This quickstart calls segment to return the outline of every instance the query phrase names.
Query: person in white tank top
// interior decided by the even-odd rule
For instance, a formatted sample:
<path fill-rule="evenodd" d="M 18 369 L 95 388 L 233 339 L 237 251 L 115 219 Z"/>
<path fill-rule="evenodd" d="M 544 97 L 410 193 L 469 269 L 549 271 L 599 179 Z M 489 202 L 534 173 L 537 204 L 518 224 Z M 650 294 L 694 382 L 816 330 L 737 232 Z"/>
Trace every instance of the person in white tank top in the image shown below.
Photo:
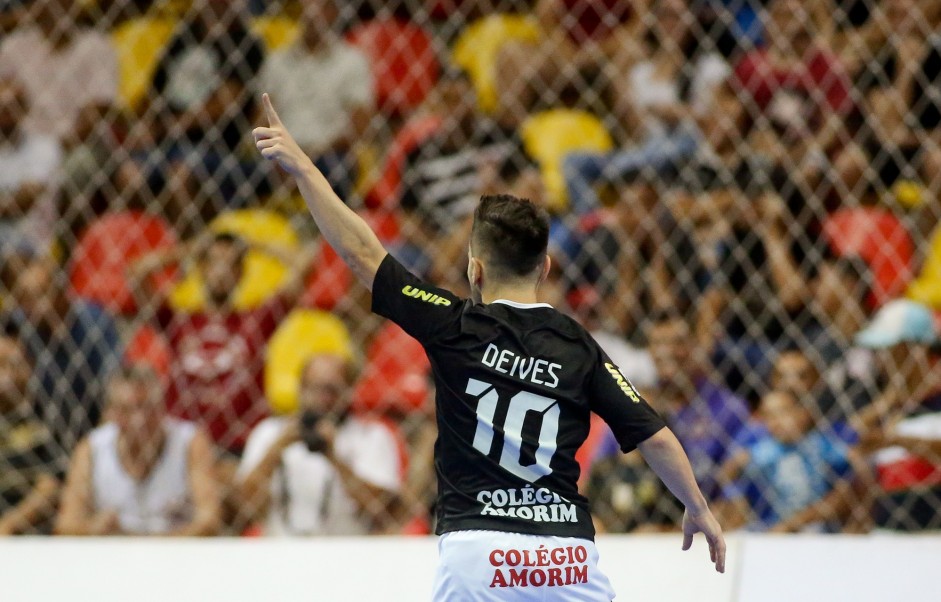
<path fill-rule="evenodd" d="M 165 414 L 163 387 L 159 377 L 150 369 L 138 366 L 120 368 L 110 379 L 107 390 L 107 422 L 94 430 L 76 447 L 69 469 L 55 532 L 66 535 L 168 535 L 191 536 L 216 534 L 220 526 L 220 496 L 213 468 L 214 462 L 210 441 L 194 424 L 169 418 Z"/>

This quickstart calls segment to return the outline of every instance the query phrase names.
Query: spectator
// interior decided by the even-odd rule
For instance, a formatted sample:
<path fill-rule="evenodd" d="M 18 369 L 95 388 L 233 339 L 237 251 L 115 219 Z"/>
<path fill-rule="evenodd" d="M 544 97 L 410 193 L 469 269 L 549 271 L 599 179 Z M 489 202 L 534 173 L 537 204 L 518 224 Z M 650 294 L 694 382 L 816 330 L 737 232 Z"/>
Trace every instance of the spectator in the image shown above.
<path fill-rule="evenodd" d="M 752 133 L 753 146 L 774 161 L 802 174 L 805 179 L 819 176 L 826 163 L 827 155 L 837 149 L 850 137 L 843 120 L 857 109 L 852 98 L 850 77 L 834 52 L 828 47 L 829 17 L 824 3 L 807 4 L 794 0 L 772 0 L 763 15 L 766 34 L 765 46 L 745 54 L 735 67 L 732 83 L 745 102 L 752 124 L 762 124 L 764 116 L 770 122 L 771 128 L 758 127 Z"/>
<path fill-rule="evenodd" d="M 814 274 L 811 280 L 813 323 L 818 332 L 810 332 L 808 338 L 814 352 L 820 355 L 811 358 L 819 367 L 827 387 L 834 393 L 841 407 L 837 414 L 828 414 L 832 419 L 847 418 L 850 412 L 861 408 L 871 400 L 877 387 L 873 351 L 857 346 L 852 338 L 862 328 L 869 312 L 866 305 L 870 295 L 872 283 L 871 270 L 865 261 L 856 256 L 838 257 L 827 255 L 813 266 Z"/>
<path fill-rule="evenodd" d="M 756 3 L 737 0 L 696 0 L 690 3 L 690 10 L 696 15 L 698 31 L 702 37 L 707 37 L 710 41 L 724 57 L 732 59 L 745 50 L 749 50 L 761 44 L 763 31 L 758 12 L 765 1 Z"/>
<path fill-rule="evenodd" d="M 682 0 L 656 0 L 651 7 L 655 19 L 647 35 L 648 50 L 646 58 L 633 65 L 623 83 L 628 87 L 617 94 L 628 106 L 625 127 L 627 132 L 641 131 L 640 146 L 616 151 L 606 155 L 598 155 L 575 153 L 565 159 L 565 172 L 569 195 L 574 211 L 582 213 L 600 207 L 592 186 L 598 181 L 617 182 L 628 181 L 647 168 L 656 171 L 679 168 L 696 153 L 702 141 L 702 135 L 696 124 L 697 119 L 715 120 L 716 92 L 732 70 L 718 54 L 700 47 L 689 25 L 687 8 Z"/>
<path fill-rule="evenodd" d="M 938 362 L 938 335 L 931 312 L 923 305 L 907 300 L 895 300 L 886 304 L 855 338 L 858 345 L 876 350 L 886 386 L 879 397 L 856 417 L 853 423 L 867 449 L 877 450 L 873 457 L 876 466 L 881 493 L 877 495 L 873 516 L 876 527 L 902 531 L 915 531 L 941 528 L 941 369 Z"/>
<path fill-rule="evenodd" d="M 5 299 L 3 319 L 18 327 L 34 367 L 34 377 L 39 391 L 36 411 L 53 432 L 57 441 L 67 450 L 71 450 L 75 443 L 97 424 L 101 416 L 103 395 L 101 385 L 120 358 L 120 342 L 114 319 L 101 306 L 67 296 L 66 276 L 61 267 L 49 257 L 33 255 L 14 255 L 6 257 L 0 269 L 0 285 L 11 294 Z"/>
<path fill-rule="evenodd" d="M 155 69 L 149 98 L 140 113 L 155 121 L 152 126 L 154 139 L 160 144 L 164 159 L 171 163 L 170 174 L 176 172 L 178 177 L 218 186 L 219 194 L 213 196 L 230 203 L 254 187 L 245 188 L 255 171 L 255 162 L 239 163 L 237 150 L 250 129 L 256 110 L 255 78 L 262 66 L 264 55 L 261 43 L 250 31 L 246 21 L 244 0 L 207 0 L 194 3 L 167 46 Z"/>
<path fill-rule="evenodd" d="M 8 325 L 0 334 L 0 536 L 24 533 L 47 533 L 51 530 L 50 519 L 54 515 L 59 489 L 59 476 L 64 472 L 61 452 L 48 426 L 41 421 L 36 413 L 29 384 L 32 368 L 25 349 L 15 329 Z"/>
<path fill-rule="evenodd" d="M 443 118 L 440 127 L 406 156 L 403 172 L 403 189 L 400 204 L 403 209 L 413 214 L 423 227 L 422 243 L 437 233 L 446 233 L 469 216 L 476 204 L 480 192 L 520 148 L 512 133 L 501 130 L 495 123 L 477 113 L 473 87 L 463 71 L 452 68 L 444 74 L 426 105 L 426 110 Z"/>
<path fill-rule="evenodd" d="M 319 354 L 308 361 L 301 374 L 299 415 L 270 418 L 258 425 L 250 436 L 239 471 L 244 506 L 248 518 L 263 522 L 268 535 L 345 535 L 384 532 L 392 525 L 402 478 L 397 440 L 385 424 L 349 414 L 353 377 L 350 367 L 342 357 Z"/>
<path fill-rule="evenodd" d="M 148 368 L 125 367 L 115 373 L 108 383 L 107 392 L 109 422 L 97 428 L 77 446 L 70 465 L 56 527 L 57 533 L 65 535 L 164 535 L 183 536 L 214 535 L 219 529 L 220 505 L 211 443 L 193 424 L 166 418 L 164 406 L 164 387 L 157 375 Z"/>
<path fill-rule="evenodd" d="M 260 76 L 260 86 L 277 100 L 286 126 L 298 133 L 297 141 L 328 179 L 341 198 L 349 198 L 357 175 L 354 145 L 361 140 L 374 113 L 374 84 L 367 57 L 358 49 L 338 36 L 336 29 L 339 12 L 338 0 L 313 0 L 304 3 L 299 23 L 300 31 L 297 41 L 287 48 L 273 54 L 265 63 Z"/>
<path fill-rule="evenodd" d="M 54 191 L 63 151 L 55 138 L 33 131 L 26 126 L 25 119 L 29 109 L 29 100 L 24 88 L 17 80 L 0 77 L 0 252 L 26 248 L 36 251 L 51 249 L 55 217 Z"/>
<path fill-rule="evenodd" d="M 36 0 L 31 14 L 33 26 L 21 26 L 4 38 L 0 48 L 0 72 L 17 77 L 25 86 L 30 109 L 28 119 L 30 131 L 56 138 L 68 145 L 72 142 L 75 133 L 89 127 L 82 119 L 91 115 L 84 110 L 91 106 L 113 106 L 117 103 L 119 74 L 117 54 L 106 33 L 78 26 L 72 1 L 66 0 Z"/>
<path fill-rule="evenodd" d="M 660 312 L 652 317 L 648 332 L 649 346 L 657 371 L 659 386 L 653 394 L 659 401 L 663 415 L 690 457 L 694 473 L 704 494 L 712 499 L 717 496 L 721 483 L 717 483 L 715 471 L 727 457 L 734 441 L 748 420 L 749 411 L 744 401 L 708 377 L 702 351 L 696 347 L 690 327 L 681 316 L 668 312 Z"/>
<path fill-rule="evenodd" d="M 871 400 L 864 387 L 850 385 L 844 389 L 832 390 L 823 378 L 818 367 L 806 353 L 797 349 L 785 349 L 778 354 L 773 363 L 770 383 L 773 390 L 782 391 L 792 394 L 803 402 L 815 421 L 823 421 L 841 431 L 858 410 L 867 405 Z"/>
<path fill-rule="evenodd" d="M 632 63 L 641 52 L 635 41 L 640 20 L 625 0 L 539 0 L 534 6 L 534 14 L 542 31 L 536 41 L 509 41 L 501 47 L 494 66 L 497 96 L 497 118 L 503 127 L 517 127 L 536 106 L 581 105 L 591 109 L 599 109 L 597 105 L 612 104 L 606 98 L 609 86 L 604 67 L 610 60 L 621 66 Z M 592 94 L 584 94 L 584 90 L 592 90 Z"/>
<path fill-rule="evenodd" d="M 603 313 L 623 333 L 635 331 L 644 312 L 673 308 L 683 315 L 690 313 L 694 304 L 702 295 L 708 281 L 708 273 L 700 256 L 700 250 L 686 219 L 679 223 L 672 209 L 670 200 L 675 196 L 676 190 L 661 192 L 657 179 L 641 175 L 630 184 L 616 188 L 618 199 L 614 206 L 583 219 L 580 246 L 575 262 L 580 276 L 595 287 L 605 307 Z"/>
<path fill-rule="evenodd" d="M 899 179 L 930 181 L 941 162 L 937 152 L 923 144 L 923 132 L 938 125 L 930 115 L 937 112 L 930 96 L 925 97 L 926 86 L 930 87 L 934 79 L 931 74 L 923 72 L 923 65 L 931 53 L 927 32 L 934 31 L 941 17 L 941 4 L 936 1 L 895 0 L 874 6 L 876 11 L 872 20 L 870 48 L 864 47 L 867 52 L 856 58 L 858 66 L 853 80 L 862 100 L 863 127 L 852 143 L 845 148 L 836 162 L 840 181 L 851 184 L 849 191 L 860 195 L 860 182 L 866 182 L 868 170 L 875 172 L 877 184 L 889 188 Z"/>
<path fill-rule="evenodd" d="M 62 182 L 59 188 L 57 213 L 59 217 L 56 234 L 60 241 L 70 248 L 80 237 L 86 226 L 96 218 L 110 210 L 141 209 L 146 207 L 144 200 L 135 198 L 134 185 L 126 180 L 120 182 L 117 177 L 121 170 L 134 165 L 127 148 L 121 142 L 122 136 L 128 129 L 127 115 L 101 106 L 91 106 L 85 109 L 89 114 L 82 120 L 91 127 L 76 133 L 74 145 L 66 153 L 62 167 Z"/>
<path fill-rule="evenodd" d="M 743 453 L 722 471 L 724 479 L 739 478 L 734 486 L 728 488 L 727 494 L 738 506 L 748 528 L 759 530 L 770 529 L 777 532 L 839 530 L 844 513 L 854 503 L 852 477 L 854 470 L 864 475 L 869 472 L 865 461 L 839 437 L 830 431 L 815 427 L 810 409 L 793 393 L 776 390 L 762 396 L 757 413 L 757 423 L 743 438 Z"/>
<path fill-rule="evenodd" d="M 770 388 L 775 391 L 782 391 L 790 394 L 801 400 L 813 400 L 817 403 L 810 407 L 804 407 L 811 415 L 811 419 L 819 419 L 822 412 L 817 399 L 822 392 L 820 389 L 821 383 L 820 373 L 808 356 L 799 350 L 785 349 L 778 354 L 774 361 L 771 375 Z"/>
<path fill-rule="evenodd" d="M 199 423 L 219 447 L 236 456 L 240 455 L 249 431 L 268 414 L 263 394 L 264 350 L 267 341 L 281 320 L 294 305 L 301 293 L 315 255 L 311 248 L 293 255 L 271 245 L 255 245 L 258 249 L 281 260 L 290 270 L 279 293 L 253 309 L 240 310 L 233 306 L 234 296 L 242 279 L 245 259 L 250 244 L 233 235 L 204 233 L 189 243 L 145 256 L 131 267 L 131 286 L 138 296 L 138 306 L 155 312 L 156 321 L 166 336 L 170 349 L 170 383 L 166 401 L 170 415 Z M 153 289 L 150 275 L 185 260 L 194 262 L 202 277 L 205 305 L 203 309 L 187 312 L 175 310 L 167 301 L 167 290 Z"/>
<path fill-rule="evenodd" d="M 727 386 L 754 401 L 767 377 L 775 350 L 806 344 L 807 334 L 800 327 L 800 320 L 805 314 L 807 285 L 792 254 L 786 207 L 775 193 L 765 192 L 758 198 L 751 198 L 736 185 L 722 184 L 720 188 L 710 191 L 710 202 L 721 208 L 716 214 L 726 216 L 731 226 L 719 248 L 717 266 L 700 308 L 698 328 L 701 344 L 714 350 L 714 362 L 723 374 Z"/>

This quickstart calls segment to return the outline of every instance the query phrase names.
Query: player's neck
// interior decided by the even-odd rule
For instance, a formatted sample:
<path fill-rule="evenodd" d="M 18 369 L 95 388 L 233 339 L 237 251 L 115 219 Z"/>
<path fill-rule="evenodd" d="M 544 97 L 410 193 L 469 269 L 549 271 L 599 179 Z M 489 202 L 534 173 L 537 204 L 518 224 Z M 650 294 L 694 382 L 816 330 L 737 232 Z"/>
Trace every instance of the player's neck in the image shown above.
<path fill-rule="evenodd" d="M 505 300 L 525 304 L 539 303 L 539 301 L 536 289 L 531 286 L 517 286 L 505 285 L 498 287 L 490 287 L 484 288 L 481 292 L 481 299 L 483 303 L 488 304 L 498 300 Z"/>

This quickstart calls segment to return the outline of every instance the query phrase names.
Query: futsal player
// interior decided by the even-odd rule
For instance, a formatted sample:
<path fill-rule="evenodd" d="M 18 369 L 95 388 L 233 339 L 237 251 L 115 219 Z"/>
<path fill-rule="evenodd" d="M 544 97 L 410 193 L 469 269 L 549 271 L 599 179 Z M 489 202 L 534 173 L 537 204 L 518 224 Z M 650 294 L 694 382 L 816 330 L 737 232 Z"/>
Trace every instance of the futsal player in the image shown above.
<path fill-rule="evenodd" d="M 725 543 L 720 529 L 695 481 L 688 460 L 675 436 L 580 325 L 537 299 L 537 288 L 549 272 L 547 215 L 533 203 L 506 195 L 484 196 L 476 209 L 470 243 L 468 273 L 473 299 L 466 300 L 417 279 L 387 252 L 365 222 L 344 204 L 282 124 L 267 94 L 262 97 L 269 125 L 252 131 L 259 151 L 293 176 L 322 234 L 372 294 L 373 311 L 396 322 L 425 347 L 435 377 L 438 438 L 435 448 L 435 468 L 438 481 L 437 530 L 439 536 L 439 563 L 434 586 L 434 600 L 448 602 L 513 600 L 609 601 L 615 596 L 607 578 L 598 569 L 593 526 L 586 499 L 576 490 L 579 469 L 574 456 L 588 434 L 590 411 L 598 414 L 609 424 L 624 452 L 639 449 L 650 466 L 684 505 L 683 550 L 690 548 L 695 533 L 704 532 L 716 571 L 725 572 Z"/>

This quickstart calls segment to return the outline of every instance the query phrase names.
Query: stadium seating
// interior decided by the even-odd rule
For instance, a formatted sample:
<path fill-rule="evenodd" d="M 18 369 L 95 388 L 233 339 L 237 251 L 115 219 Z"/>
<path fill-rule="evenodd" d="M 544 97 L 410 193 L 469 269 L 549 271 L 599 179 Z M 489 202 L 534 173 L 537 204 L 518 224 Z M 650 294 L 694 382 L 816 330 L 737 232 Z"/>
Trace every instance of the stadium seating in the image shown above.
<path fill-rule="evenodd" d="M 562 166 L 562 161 L 567 154 L 576 151 L 602 153 L 613 149 L 613 141 L 600 119 L 584 111 L 565 109 L 553 109 L 530 116 L 521 126 L 521 135 L 526 153 L 540 165 L 543 179 L 547 191 L 549 209 L 556 212 L 562 212 L 567 206 L 568 202 Z"/>
<path fill-rule="evenodd" d="M 297 22 L 289 18 L 280 16 L 262 16 L 251 21 L 251 29 L 262 41 L 268 51 L 277 51 L 294 42 L 299 34 L 299 27 Z"/>
<path fill-rule="evenodd" d="M 436 115 L 419 115 L 406 122 L 396 134 L 385 157 L 380 177 L 366 195 L 366 203 L 368 207 L 395 207 L 401 195 L 401 186 L 402 174 L 408 154 L 417 148 L 440 128 L 443 119 Z"/>
<path fill-rule="evenodd" d="M 452 56 L 453 62 L 467 72 L 476 90 L 478 104 L 483 111 L 491 114 L 496 108 L 497 100 L 495 78 L 495 64 L 501 48 L 506 43 L 513 40 L 528 41 L 536 41 L 540 34 L 540 29 L 535 19 L 527 16 L 504 14 L 496 14 L 487 16 L 468 25 L 463 31 L 454 45 Z"/>
<path fill-rule="evenodd" d="M 124 352 L 124 362 L 133 365 L 146 365 L 162 376 L 168 376 L 172 352 L 165 338 L 152 326 L 145 324 L 136 329 L 130 337 Z"/>
<path fill-rule="evenodd" d="M 866 261 L 873 273 L 874 281 L 870 305 L 877 307 L 902 293 L 912 276 L 912 262 L 914 254 L 914 246 L 910 235 L 903 223 L 893 214 L 887 210 L 871 207 L 841 209 L 827 217 L 823 225 L 823 233 L 831 247 L 840 256 L 857 255 Z"/>
<path fill-rule="evenodd" d="M 314 307 L 326 310 L 331 310 L 348 294 L 352 278 L 350 270 L 329 244 L 325 240 L 321 240 L 314 268 L 308 280 L 301 304 L 306 307 Z"/>
<path fill-rule="evenodd" d="M 930 245 L 927 250 L 919 276 L 910 284 L 907 293 L 908 297 L 941 311 L 941 227 L 934 232 Z"/>
<path fill-rule="evenodd" d="M 175 233 L 162 217 L 138 211 L 106 213 L 86 228 L 72 254 L 70 269 L 70 281 L 73 292 L 80 297 L 96 302 L 116 313 L 132 314 L 137 308 L 126 278 L 126 270 L 137 259 L 150 252 L 175 245 L 177 241 Z M 174 269 L 168 269 L 155 277 L 166 285 L 173 277 Z"/>
<path fill-rule="evenodd" d="M 399 415 L 425 409 L 428 398 L 430 365 L 421 345 L 396 325 L 387 322 L 380 330 L 367 349 L 366 364 L 356 388 L 354 406 L 359 412 Z"/>
<path fill-rule="evenodd" d="M 124 22 L 114 29 L 111 35 L 112 42 L 116 49 L 120 68 L 119 94 L 124 106 L 134 109 L 147 93 L 155 69 L 165 46 L 173 34 L 174 22 L 166 18 L 143 17 Z"/>
<path fill-rule="evenodd" d="M 553 270 L 541 294 L 576 320 L 636 345 L 666 346 L 649 327 L 654 315 L 677 310 L 687 319 L 702 353 L 704 379 L 725 385 L 754 405 L 790 369 L 821 374 L 826 383 L 801 395 L 819 434 L 829 436 L 885 392 L 886 356 L 860 349 L 859 329 L 886 300 L 904 295 L 930 306 L 941 324 L 941 151 L 936 144 L 941 123 L 941 1 L 838 0 L 828 12 L 822 3 L 787 1 L 808 11 L 778 10 L 786 0 L 658 1 L 639 13 L 640 0 L 332 0 L 338 12 L 334 30 L 366 54 L 377 105 L 362 136 L 336 147 L 356 162 L 345 200 L 407 266 L 445 288 L 466 296 L 463 227 L 433 233 L 400 206 L 405 182 L 434 181 L 414 192 L 445 200 L 455 182 L 544 201 L 550 211 Z M 271 407 L 276 414 L 296 410 L 299 368 L 311 354 L 328 350 L 363 362 L 349 396 L 358 412 L 386 422 L 401 435 L 403 470 L 409 453 L 425 469 L 434 388 L 422 347 L 403 331 L 370 313 L 368 292 L 317 232 L 293 178 L 257 156 L 249 132 L 263 121 L 246 95 L 259 93 L 257 73 L 247 74 L 249 45 L 233 45 L 213 59 L 196 47 L 169 63 L 164 98 L 147 98 L 154 70 L 184 18 L 218 19 L 225 46 L 227 23 L 247 23 L 270 57 L 298 40 L 300 2 L 258 0 L 13 0 L 11 12 L 0 9 L 1 50 L 22 32 L 30 38 L 17 63 L 67 32 L 112 44 L 119 60 L 117 110 L 109 110 L 110 88 L 94 98 L 94 107 L 32 88 L 58 76 L 26 77 L 31 114 L 11 108 L 33 127 L 42 111 L 81 115 L 59 150 L 45 148 L 51 176 L 41 197 L 16 194 L 0 211 L 0 317 L 36 319 L 28 297 L 14 294 L 36 281 L 20 280 L 12 255 L 48 249 L 65 266 L 54 281 L 67 283 L 70 295 L 105 307 L 105 315 L 68 353 L 83 366 L 103 354 L 153 366 L 163 375 L 174 366 L 166 336 L 136 304 L 124 276 L 128 265 L 149 250 L 192 247 L 192 233 L 226 231 L 294 253 L 320 247 L 297 304 L 281 312 L 287 265 L 256 249 L 250 250 L 234 297 L 236 310 L 252 310 L 269 299 L 286 321 L 263 320 L 271 347 L 252 349 L 252 366 L 264 365 L 264 391 L 252 381 L 245 397 L 262 406 L 236 426 L 247 428 Z M 696 157 L 633 177 L 602 168 L 599 209 L 572 212 L 561 168 L 566 155 L 646 148 L 679 129 L 691 132 L 696 121 Z M 616 518 L 641 515 L 630 479 L 647 482 L 639 466 L 591 462 L 612 446 L 597 415 L 579 452 L 582 485 L 618 481 L 610 500 L 590 495 L 594 508 L 614 510 L 609 533 L 632 528 Z M 157 274 L 178 311 L 204 308 L 196 257 Z M 651 378 L 645 395 L 675 428 L 685 417 L 665 400 L 703 397 L 702 388 Z M 478 104 L 451 112 L 434 89 L 445 63 L 464 71 Z M 852 517 L 833 516 L 826 526 L 853 532 L 868 530 L 879 487 L 853 489 Z M 875 283 L 865 305 L 848 296 L 843 271 L 856 263 L 830 265 L 831 255 L 862 257 Z M 505 103 L 496 70 L 510 45 L 526 89 L 522 101 Z M 97 59 L 66 43 L 47 58 L 65 63 L 69 75 L 94 71 Z M 20 481 L 18 495 L 33 487 L 28 471 L 6 470 L 3 438 L 16 424 L 0 411 L 0 481 Z M 35 395 L 36 409 L 85 408 L 67 369 L 54 405 Z M 235 72 L 250 77 L 239 99 L 209 93 L 211 77 Z M 0 198 L 24 174 L 0 151 Z M 403 489 L 424 504 L 434 496 L 420 469 Z M 447 132 L 447 154 L 409 165 L 410 152 L 438 147 Z M 86 431 L 77 411 L 62 428 L 63 439 L 78 440 Z M 773 69 L 755 90 L 741 84 L 756 64 Z M 33 28 L 56 14 L 32 10 L 33 4 L 57 11 L 61 19 L 38 40 Z M 769 367 L 781 349 L 801 351 L 800 364 Z M 817 460 L 805 476 L 835 475 L 825 486 L 849 482 Z M 39 368 L 64 360 L 61 345 L 37 354 Z M 58 333 L 77 323 L 62 314 L 41 316 Z M 913 376 L 904 385 L 923 384 L 903 396 L 913 404 L 932 383 Z M 941 524 L 941 496 L 934 492 L 925 509 Z M 406 531 L 428 533 L 430 516 L 421 515 Z M 892 419 L 863 438 L 892 437 Z M 784 204 L 749 207 L 762 191 Z M 781 228 L 754 228 L 755 210 Z M 807 40 L 814 53 L 791 53 L 793 40 Z M 443 181 L 430 172 L 457 166 L 463 171 Z M 179 120 L 166 119 L 165 103 L 186 110 Z M 772 502 L 776 491 L 758 482 L 753 488 Z M 0 491 L 0 535 L 9 527 L 2 517 L 7 491 Z M 722 491 L 739 490 L 738 478 L 726 475 Z M 741 520 L 765 511 L 751 501 Z M 782 528 L 759 520 L 742 528 Z M 801 474 L 791 473 L 795 487 L 807 488 Z M 232 189 L 259 193 L 220 198 Z M 32 525 L 29 534 L 45 533 L 50 525 Z M 243 526 L 232 520 L 223 529 L 237 533 Z"/>
<path fill-rule="evenodd" d="M 355 26 L 347 35 L 347 39 L 365 53 L 370 60 L 376 87 L 378 109 L 388 115 L 403 115 L 420 104 L 434 85 L 439 75 L 439 65 L 430 36 L 416 24 L 394 19 L 378 19 Z"/>

